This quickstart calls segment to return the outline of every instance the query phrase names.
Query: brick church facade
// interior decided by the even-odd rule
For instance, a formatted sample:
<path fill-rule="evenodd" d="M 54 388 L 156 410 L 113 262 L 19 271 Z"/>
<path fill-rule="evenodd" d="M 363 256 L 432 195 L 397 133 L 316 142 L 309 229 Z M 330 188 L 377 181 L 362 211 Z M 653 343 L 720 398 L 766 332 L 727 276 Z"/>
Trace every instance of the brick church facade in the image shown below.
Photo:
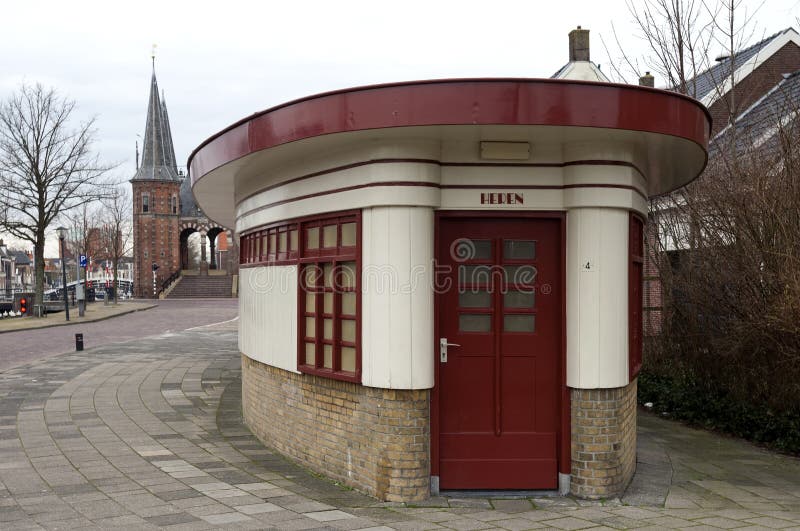
<path fill-rule="evenodd" d="M 133 196 L 134 276 L 133 294 L 138 298 L 156 298 L 171 282 L 186 274 L 207 275 L 210 270 L 218 274 L 236 274 L 238 254 L 231 231 L 209 220 L 195 202 L 188 177 L 177 167 L 166 104 L 159 92 L 156 76 L 153 69 L 141 161 L 131 181 Z M 189 249 L 189 236 L 197 231 L 201 237 L 201 251 L 199 265 L 190 270 Z M 210 250 L 207 254 L 206 239 Z"/>

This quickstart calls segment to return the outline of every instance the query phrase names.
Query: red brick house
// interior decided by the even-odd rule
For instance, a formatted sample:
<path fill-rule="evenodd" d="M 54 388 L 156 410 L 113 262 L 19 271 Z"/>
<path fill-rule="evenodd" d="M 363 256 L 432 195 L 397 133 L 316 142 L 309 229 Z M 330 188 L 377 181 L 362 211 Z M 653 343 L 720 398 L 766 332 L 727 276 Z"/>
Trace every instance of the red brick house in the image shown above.
<path fill-rule="evenodd" d="M 715 143 L 720 142 L 732 120 L 751 129 L 759 127 L 758 120 L 774 123 L 775 113 L 780 113 L 785 105 L 777 101 L 782 97 L 794 98 L 795 105 L 800 105 L 800 95 L 788 88 L 794 86 L 796 74 L 800 69 L 800 34 L 793 28 L 787 28 L 737 52 L 733 57 L 718 57 L 716 64 L 688 83 L 689 92 L 708 108 L 713 120 L 709 154 L 713 156 Z M 657 262 L 659 249 L 674 250 L 672 244 L 657 241 L 656 230 L 658 223 L 649 223 L 647 237 L 648 251 L 644 267 L 644 326 L 646 335 L 657 335 L 661 330 L 663 315 L 663 297 Z M 651 218 L 664 214 L 651 208 Z"/>

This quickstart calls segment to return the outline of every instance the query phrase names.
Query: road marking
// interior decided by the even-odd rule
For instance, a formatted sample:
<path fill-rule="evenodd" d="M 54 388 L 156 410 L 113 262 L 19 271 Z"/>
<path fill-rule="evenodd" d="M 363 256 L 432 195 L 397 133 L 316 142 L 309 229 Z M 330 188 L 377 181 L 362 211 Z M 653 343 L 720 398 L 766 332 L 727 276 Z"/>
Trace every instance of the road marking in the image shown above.
<path fill-rule="evenodd" d="M 238 320 L 239 316 L 235 317 L 235 318 L 228 320 L 225 321 L 198 326 L 186 329 L 185 331 L 190 331 L 204 328 L 218 325 L 230 323 Z"/>

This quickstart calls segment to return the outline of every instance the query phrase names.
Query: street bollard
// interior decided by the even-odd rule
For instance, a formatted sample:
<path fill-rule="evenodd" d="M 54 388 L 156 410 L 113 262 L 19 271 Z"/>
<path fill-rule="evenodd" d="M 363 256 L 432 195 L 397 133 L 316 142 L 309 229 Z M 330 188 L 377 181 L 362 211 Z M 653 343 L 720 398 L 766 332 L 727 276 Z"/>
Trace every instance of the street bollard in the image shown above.
<path fill-rule="evenodd" d="M 83 351 L 84 349 L 83 333 L 76 333 L 75 335 L 76 351 Z"/>

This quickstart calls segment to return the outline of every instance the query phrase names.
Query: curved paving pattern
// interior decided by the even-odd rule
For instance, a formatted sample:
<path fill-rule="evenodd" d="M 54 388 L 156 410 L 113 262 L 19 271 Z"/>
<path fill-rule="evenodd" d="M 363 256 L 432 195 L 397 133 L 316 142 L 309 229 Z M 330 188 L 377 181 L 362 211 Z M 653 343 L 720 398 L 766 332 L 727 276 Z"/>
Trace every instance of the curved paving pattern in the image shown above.
<path fill-rule="evenodd" d="M 731 528 L 800 528 L 800 465 L 796 460 L 762 452 L 747 445 L 682 428 L 650 418 L 644 421 L 638 480 L 623 500 L 587 503 L 558 498 L 491 500 L 476 498 L 434 498 L 422 506 L 382 503 L 312 475 L 264 448 L 241 423 L 239 365 L 234 323 L 165 335 L 60 356 L 0 373 L 0 529 L 151 528 L 188 529 L 488 529 Z"/>

